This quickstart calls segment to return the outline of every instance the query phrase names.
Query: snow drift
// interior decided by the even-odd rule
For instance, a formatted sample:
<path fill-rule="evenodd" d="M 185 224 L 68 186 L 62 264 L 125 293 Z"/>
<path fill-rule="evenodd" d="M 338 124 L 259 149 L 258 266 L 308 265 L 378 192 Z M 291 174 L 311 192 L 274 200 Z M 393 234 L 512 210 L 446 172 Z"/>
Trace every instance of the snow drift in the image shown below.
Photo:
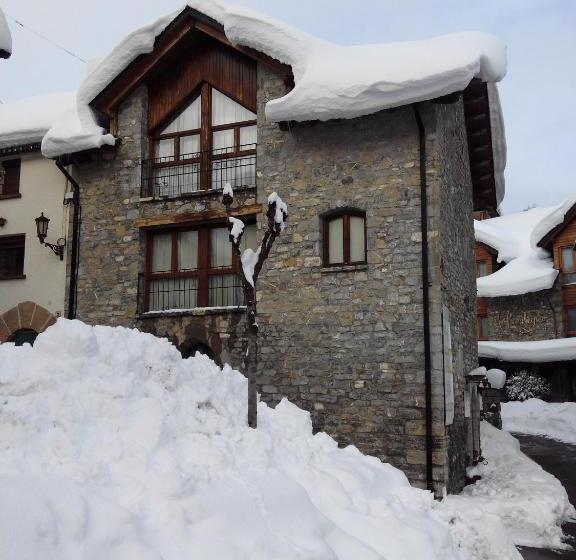
<path fill-rule="evenodd" d="M 3 560 L 98 559 L 116 560 L 245 559 L 375 560 L 380 559 L 456 559 L 468 557 L 451 530 L 452 525 L 427 492 L 412 488 L 402 472 L 351 447 L 342 449 L 325 433 L 312 434 L 310 415 L 284 400 L 273 410 L 260 402 L 258 431 L 246 428 L 246 378 L 227 366 L 222 370 L 203 355 L 184 360 L 168 341 L 125 328 L 90 327 L 78 321 L 60 320 L 37 339 L 34 347 L 0 344 L 0 555 Z M 462 519 L 458 525 L 469 535 Z"/>
<path fill-rule="evenodd" d="M 550 403 L 535 398 L 520 402 L 508 402 L 502 404 L 502 415 L 503 427 L 509 431 L 535 435 L 542 435 L 563 442 L 576 445 L 576 402 Z"/>
<path fill-rule="evenodd" d="M 269 101 L 266 106 L 266 118 L 273 122 L 294 120 L 300 121 L 358 117 L 389 108 L 438 97 L 464 89 L 474 77 L 490 82 L 500 81 L 506 73 L 505 47 L 497 38 L 485 33 L 457 33 L 421 41 L 353 46 L 343 46 L 321 40 L 274 19 L 243 8 L 209 0 L 192 0 L 186 5 L 211 18 L 223 26 L 226 36 L 233 43 L 253 48 L 291 66 L 296 86 L 282 98 Z M 84 148 L 92 140 L 95 147 L 114 141 L 98 125 L 89 105 L 100 92 L 138 56 L 152 51 L 156 39 L 181 11 L 165 16 L 127 36 L 86 78 L 79 89 L 77 101 L 78 120 L 71 136 L 67 137 L 67 126 L 63 124 L 49 132 L 43 142 L 43 153 L 49 157 L 77 151 L 73 138 L 82 137 Z M 503 145 L 496 140 L 495 146 Z"/>

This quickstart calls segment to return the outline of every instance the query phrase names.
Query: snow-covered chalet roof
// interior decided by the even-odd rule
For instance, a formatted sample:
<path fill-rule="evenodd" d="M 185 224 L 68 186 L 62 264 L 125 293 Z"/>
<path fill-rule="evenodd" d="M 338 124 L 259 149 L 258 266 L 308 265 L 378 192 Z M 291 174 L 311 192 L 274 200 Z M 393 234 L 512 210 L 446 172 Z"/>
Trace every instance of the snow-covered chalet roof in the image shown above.
<path fill-rule="evenodd" d="M 495 297 L 519 295 L 551 288 L 558 274 L 553 265 L 553 261 L 548 251 L 537 246 L 541 239 L 550 231 L 563 222 L 565 214 L 576 204 L 576 195 L 556 206 L 544 208 L 536 208 L 522 212 L 474 222 L 476 240 L 498 252 L 497 261 L 506 263 L 501 269 L 489 275 L 477 279 L 477 293 L 479 297 Z"/>
<path fill-rule="evenodd" d="M 576 338 L 564 338 L 560 339 L 555 339 L 535 341 L 505 342 L 507 341 L 479 341 L 478 346 L 478 353 L 479 357 L 496 359 L 508 362 L 540 363 L 544 362 L 567 361 L 576 359 Z"/>
<path fill-rule="evenodd" d="M 0 6 L 0 58 L 9 58 L 11 54 L 12 50 L 12 40 L 10 31 L 4 14 Z"/>
<path fill-rule="evenodd" d="M 186 5 L 222 25 L 227 38 L 233 43 L 254 49 L 290 66 L 294 76 L 295 86 L 286 96 L 267 102 L 266 116 L 271 122 L 321 120 L 359 117 L 389 108 L 435 98 L 464 89 L 474 77 L 487 82 L 497 82 L 504 77 L 506 70 L 506 55 L 503 43 L 487 33 L 456 33 L 426 40 L 353 46 L 343 46 L 319 39 L 271 18 L 243 8 L 209 0 L 192 0 Z M 49 157 L 114 143 L 114 138 L 97 125 L 89 104 L 136 58 L 153 50 L 155 40 L 183 10 L 179 10 L 135 31 L 126 37 L 86 78 L 78 91 L 77 104 L 78 117 L 69 117 L 69 123 L 60 123 L 49 132 L 43 141 L 43 153 Z"/>
<path fill-rule="evenodd" d="M 15 146 L 40 142 L 52 125 L 62 117 L 65 112 L 74 109 L 76 98 L 75 92 L 56 93 L 32 97 L 10 103 L 0 104 L 0 149 Z"/>

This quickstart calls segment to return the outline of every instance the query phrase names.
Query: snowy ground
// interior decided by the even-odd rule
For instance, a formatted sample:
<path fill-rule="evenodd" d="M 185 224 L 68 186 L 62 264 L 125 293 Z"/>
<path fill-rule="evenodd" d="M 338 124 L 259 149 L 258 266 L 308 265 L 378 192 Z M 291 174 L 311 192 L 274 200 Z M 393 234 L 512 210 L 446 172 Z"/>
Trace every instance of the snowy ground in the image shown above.
<path fill-rule="evenodd" d="M 469 476 L 479 475 L 483 478 L 472 485 L 466 487 L 461 495 L 449 497 L 446 501 L 447 506 L 452 506 L 462 517 L 482 523 L 484 518 L 495 519 L 504 526 L 515 545 L 542 548 L 566 548 L 563 539 L 561 524 L 576 516 L 576 512 L 570 504 L 566 491 L 558 480 L 521 452 L 519 442 L 507 432 L 499 430 L 484 421 L 481 428 L 482 450 L 485 462 L 469 470 Z"/>
<path fill-rule="evenodd" d="M 510 436 L 485 428 L 487 466 L 478 469 L 489 479 L 468 489 L 465 497 L 436 502 L 428 492 L 412 488 L 402 472 L 352 448 L 341 449 L 323 432 L 312 436 L 310 416 L 285 400 L 273 410 L 260 403 L 258 431 L 246 428 L 245 377 L 227 367 L 222 370 L 204 356 L 184 360 L 168 341 L 124 328 L 93 327 L 63 319 L 38 337 L 34 348 L 0 344 L 0 556 L 4 560 L 101 560 L 178 560 L 182 559 L 255 560 L 412 560 L 519 559 L 512 542 L 555 542 L 561 539 L 557 525 L 566 513 L 561 486 L 518 452 Z M 525 522 L 532 539 L 519 528 Z M 526 482 L 520 496 L 519 480 Z"/>
<path fill-rule="evenodd" d="M 538 399 L 529 399 L 522 402 L 510 402 L 502 404 L 502 414 L 503 426 L 507 431 L 546 436 L 565 443 L 576 444 L 576 402 L 554 403 L 548 403 Z"/>

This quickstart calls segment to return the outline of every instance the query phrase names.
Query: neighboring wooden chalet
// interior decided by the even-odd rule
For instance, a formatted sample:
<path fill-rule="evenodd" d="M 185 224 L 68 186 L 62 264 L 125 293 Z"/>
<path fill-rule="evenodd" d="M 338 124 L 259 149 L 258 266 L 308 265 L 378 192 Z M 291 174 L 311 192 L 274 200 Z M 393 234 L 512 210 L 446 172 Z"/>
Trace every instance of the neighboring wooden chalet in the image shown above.
<path fill-rule="evenodd" d="M 273 404 L 285 396 L 311 412 L 315 428 L 333 434 L 342 445 L 352 444 L 403 469 L 416 485 L 457 492 L 464 484 L 466 466 L 478 458 L 468 405 L 472 390 L 465 375 L 477 367 L 472 211 L 495 212 L 503 193 L 501 120 L 494 83 L 504 75 L 503 58 L 483 67 L 487 59 L 479 46 L 477 78 L 458 71 L 459 82 L 445 82 L 449 68 L 442 67 L 438 77 L 423 77 L 420 56 L 403 62 L 403 74 L 413 68 L 414 78 L 386 92 L 369 82 L 354 87 L 355 97 L 345 95 L 346 77 L 362 60 L 342 62 L 326 82 L 309 87 L 304 60 L 323 56 L 327 48 L 315 50 L 316 40 L 276 21 L 227 12 L 225 29 L 221 5 L 209 14 L 188 7 L 170 21 L 163 19 L 134 34 L 111 53 L 80 87 L 77 120 L 54 128 L 44 139 L 43 152 L 69 168 L 79 189 L 82 212 L 80 255 L 77 280 L 77 318 L 90 323 L 133 326 L 171 339 L 186 357 L 198 350 L 240 369 L 246 344 L 243 301 L 237 274 L 239 264 L 232 254 L 221 193 L 226 182 L 236 190 L 233 215 L 246 222 L 245 246 L 253 246 L 262 226 L 262 207 L 269 193 L 277 191 L 289 207 L 289 223 L 273 249 L 259 283 L 260 350 L 258 384 L 262 399 Z M 374 57 L 374 45 L 349 52 L 375 58 L 365 80 L 393 78 L 393 56 Z M 427 56 L 443 57 L 445 42 L 464 40 L 460 37 L 421 45 Z M 472 41 L 495 41 L 487 36 L 473 36 Z"/>
<path fill-rule="evenodd" d="M 576 199 L 572 198 L 555 207 L 530 210 L 516 214 L 476 222 L 476 267 L 478 280 L 477 325 L 480 358 L 483 365 L 500 367 L 510 373 L 517 369 L 529 369 L 540 372 L 550 380 L 554 398 L 558 400 L 576 400 L 576 338 L 572 341 L 565 340 L 576 336 Z"/>

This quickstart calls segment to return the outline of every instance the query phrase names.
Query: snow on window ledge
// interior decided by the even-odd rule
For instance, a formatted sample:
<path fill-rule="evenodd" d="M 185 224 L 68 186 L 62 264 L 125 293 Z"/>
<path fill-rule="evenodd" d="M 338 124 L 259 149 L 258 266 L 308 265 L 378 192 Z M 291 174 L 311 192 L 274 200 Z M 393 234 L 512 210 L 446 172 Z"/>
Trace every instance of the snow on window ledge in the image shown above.
<path fill-rule="evenodd" d="M 187 309 L 175 309 L 152 311 L 145 312 L 138 315 L 138 317 L 143 319 L 170 316 L 174 316 L 189 315 L 198 316 L 228 313 L 242 313 L 246 311 L 246 306 L 222 306 L 220 307 L 202 307 Z"/>

